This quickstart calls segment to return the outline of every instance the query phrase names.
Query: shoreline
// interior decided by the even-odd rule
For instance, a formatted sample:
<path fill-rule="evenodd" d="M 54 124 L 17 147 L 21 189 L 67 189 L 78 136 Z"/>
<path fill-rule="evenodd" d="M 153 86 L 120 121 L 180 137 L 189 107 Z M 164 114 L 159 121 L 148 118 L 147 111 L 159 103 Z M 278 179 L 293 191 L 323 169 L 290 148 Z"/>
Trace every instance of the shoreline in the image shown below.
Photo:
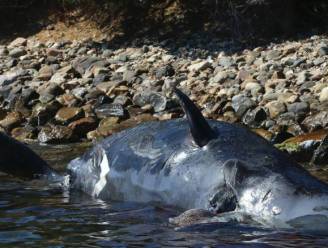
<path fill-rule="evenodd" d="M 63 143 L 94 139 L 106 136 L 145 121 L 173 119 L 183 115 L 170 90 L 174 85 L 185 91 L 201 108 L 207 118 L 242 124 L 246 126 L 293 155 L 300 161 L 315 161 L 314 155 L 319 148 L 328 154 L 328 149 L 322 141 L 328 132 L 328 38 L 324 36 L 313 36 L 299 41 L 288 41 L 234 53 L 232 44 L 208 40 L 208 47 L 213 49 L 211 53 L 196 46 L 188 47 L 178 47 L 164 42 L 154 45 L 141 41 L 139 46 L 116 48 L 105 42 L 96 42 L 90 39 L 82 41 L 39 42 L 32 38 L 18 38 L 6 45 L 0 46 L 0 128 L 19 140 L 30 139 L 45 143 Z M 327 159 L 316 164 L 328 164 Z"/>

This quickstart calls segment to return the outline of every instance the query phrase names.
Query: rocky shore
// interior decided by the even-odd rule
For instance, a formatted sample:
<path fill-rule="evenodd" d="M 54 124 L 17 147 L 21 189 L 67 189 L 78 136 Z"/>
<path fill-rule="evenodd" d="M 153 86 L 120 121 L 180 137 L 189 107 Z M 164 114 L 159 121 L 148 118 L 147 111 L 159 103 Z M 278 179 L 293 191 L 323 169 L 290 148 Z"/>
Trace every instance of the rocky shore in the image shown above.
<path fill-rule="evenodd" d="M 43 143 L 63 143 L 97 139 L 145 121 L 162 120 L 181 117 L 183 114 L 171 92 L 172 86 L 177 86 L 187 93 L 201 108 L 206 117 L 245 125 L 292 155 L 301 162 L 308 161 L 320 165 L 328 163 L 328 38 L 321 36 L 314 36 L 304 40 L 279 43 L 233 53 L 225 52 L 227 45 L 224 41 L 215 47 L 222 47 L 209 55 L 207 51 L 195 48 L 181 47 L 172 48 L 166 42 L 121 48 L 115 48 L 104 42 L 96 42 L 91 40 L 54 42 L 42 43 L 32 39 L 18 38 L 9 44 L 0 46 L 0 130 L 7 133 L 20 140 L 36 140 Z"/>

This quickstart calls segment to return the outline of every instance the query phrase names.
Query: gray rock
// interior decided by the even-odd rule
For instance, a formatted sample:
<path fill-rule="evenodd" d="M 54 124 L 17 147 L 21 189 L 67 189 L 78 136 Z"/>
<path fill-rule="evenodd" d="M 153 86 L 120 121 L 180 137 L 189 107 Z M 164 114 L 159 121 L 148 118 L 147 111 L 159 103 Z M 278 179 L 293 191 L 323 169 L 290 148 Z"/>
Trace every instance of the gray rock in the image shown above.
<path fill-rule="evenodd" d="M 248 97 L 244 95 L 240 94 L 241 95 L 237 95 L 232 98 L 232 107 L 236 113 L 238 117 L 242 117 L 247 110 L 255 106 L 256 105 L 254 101 Z"/>
<path fill-rule="evenodd" d="M 229 76 L 227 72 L 223 71 L 219 71 L 212 79 L 211 77 L 209 81 L 212 85 L 213 84 L 223 83 L 228 77 Z"/>
<path fill-rule="evenodd" d="M 170 65 L 167 65 L 160 67 L 155 70 L 155 75 L 157 79 L 161 79 L 163 77 L 169 77 L 174 75 L 175 73 L 174 68 Z"/>
<path fill-rule="evenodd" d="M 133 103 L 138 106 L 142 107 L 148 104 L 149 104 L 153 107 L 155 112 L 160 112 L 165 110 L 167 106 L 167 101 L 166 97 L 159 93 L 150 91 L 143 91 L 145 92 L 138 93 L 134 95 L 133 99 Z"/>
<path fill-rule="evenodd" d="M 323 56 L 328 55 L 328 46 L 321 46 L 318 50 L 318 55 Z"/>
<path fill-rule="evenodd" d="M 308 103 L 304 102 L 297 102 L 287 105 L 287 108 L 289 112 L 292 112 L 298 115 L 303 115 L 307 113 L 309 111 L 309 107 Z"/>
<path fill-rule="evenodd" d="M 22 69 L 18 69 L 11 71 L 4 74 L 5 75 L 0 75 L 0 86 L 4 86 L 9 85 L 13 83 L 20 77 L 26 76 L 27 75 L 27 71 Z"/>
<path fill-rule="evenodd" d="M 83 100 L 83 98 L 88 92 L 88 90 L 86 88 L 82 87 L 76 87 L 78 88 L 74 88 L 71 92 L 71 94 L 73 94 L 77 99 L 82 100 Z"/>
<path fill-rule="evenodd" d="M 279 59 L 280 55 L 281 55 L 281 51 L 280 51 L 276 49 L 272 50 L 270 50 L 266 55 L 266 59 L 269 60 L 274 60 Z"/>
<path fill-rule="evenodd" d="M 298 74 L 297 79 L 297 84 L 300 85 L 304 83 L 309 79 L 311 75 L 310 73 L 306 71 L 302 71 L 302 72 Z"/>
<path fill-rule="evenodd" d="M 14 58 L 18 58 L 26 54 L 27 54 L 26 50 L 22 48 L 16 47 L 18 48 L 14 48 L 9 52 L 9 56 L 13 57 Z"/>
<path fill-rule="evenodd" d="M 311 131 L 319 129 L 328 127 L 328 112 L 326 111 L 322 111 L 318 113 L 307 117 L 306 117 L 302 123 L 307 129 L 309 131 Z"/>
<path fill-rule="evenodd" d="M 313 64 L 317 66 L 323 64 L 325 62 L 325 58 L 323 57 L 318 57 L 320 58 L 316 58 L 313 62 Z"/>
<path fill-rule="evenodd" d="M 72 66 L 68 65 L 70 66 L 66 66 L 60 69 L 51 77 L 50 81 L 59 85 L 65 83 L 67 80 L 72 78 L 75 72 L 75 71 Z"/>
<path fill-rule="evenodd" d="M 226 68 L 230 67 L 235 64 L 235 63 L 232 57 L 229 57 L 226 56 L 219 58 L 219 64 L 224 67 Z"/>
<path fill-rule="evenodd" d="M 124 70 L 123 76 L 123 80 L 130 84 L 134 82 L 136 75 L 137 75 L 135 71 L 130 70 L 126 70 L 125 72 Z"/>
<path fill-rule="evenodd" d="M 72 65 L 75 70 L 82 76 L 84 75 L 86 71 L 90 69 L 91 67 L 96 66 L 101 67 L 105 67 L 108 63 L 104 60 L 100 58 L 96 57 L 82 57 L 84 58 L 79 58 L 73 61 Z"/>

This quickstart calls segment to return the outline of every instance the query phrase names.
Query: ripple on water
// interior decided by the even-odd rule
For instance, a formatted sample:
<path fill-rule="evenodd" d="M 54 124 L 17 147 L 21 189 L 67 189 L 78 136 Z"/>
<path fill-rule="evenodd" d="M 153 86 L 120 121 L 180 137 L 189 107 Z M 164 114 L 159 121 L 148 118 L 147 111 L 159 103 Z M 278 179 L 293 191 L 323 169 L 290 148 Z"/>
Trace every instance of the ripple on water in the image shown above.
<path fill-rule="evenodd" d="M 224 224 L 220 223 L 195 226 L 178 230 L 168 224 L 168 218 L 178 215 L 179 211 L 168 207 L 166 208 L 149 205 L 124 202 L 107 202 L 95 200 L 78 192 L 63 192 L 57 189 L 52 189 L 41 184 L 30 184 L 9 179 L 0 175 L 0 247 L 73 247 L 168 247 L 275 247 L 327 247 L 328 239 L 327 235 L 322 235 L 318 233 L 282 232 L 234 224 Z M 56 165 L 63 169 L 68 158 L 76 156 L 76 150 L 72 150 L 72 155 L 69 151 L 60 156 L 60 149 L 38 147 L 40 153 L 43 149 L 47 149 L 46 155 L 51 161 L 55 161 L 54 157 L 57 158 Z"/>

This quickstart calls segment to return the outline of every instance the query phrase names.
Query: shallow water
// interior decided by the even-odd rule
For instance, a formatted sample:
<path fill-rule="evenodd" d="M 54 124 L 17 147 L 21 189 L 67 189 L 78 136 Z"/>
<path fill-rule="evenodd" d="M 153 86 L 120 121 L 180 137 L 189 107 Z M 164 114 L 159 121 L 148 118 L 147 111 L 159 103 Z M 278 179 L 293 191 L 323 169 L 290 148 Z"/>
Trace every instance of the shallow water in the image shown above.
<path fill-rule="evenodd" d="M 105 202 L 93 199 L 79 192 L 66 192 L 58 189 L 50 188 L 45 184 L 38 182 L 21 182 L 2 174 L 0 178 L 0 247 L 129 247 L 327 247 L 328 241 L 327 234 L 309 233 L 303 232 L 270 230 L 259 227 L 252 227 L 243 225 L 222 223 L 197 225 L 179 230 L 168 224 L 168 218 L 180 214 L 179 210 L 173 208 L 142 204 L 118 202 Z M 55 167 L 60 170 L 64 170 L 67 161 L 81 153 L 88 146 L 84 145 L 74 146 L 43 146 L 35 145 L 31 147 L 39 153 Z"/>

